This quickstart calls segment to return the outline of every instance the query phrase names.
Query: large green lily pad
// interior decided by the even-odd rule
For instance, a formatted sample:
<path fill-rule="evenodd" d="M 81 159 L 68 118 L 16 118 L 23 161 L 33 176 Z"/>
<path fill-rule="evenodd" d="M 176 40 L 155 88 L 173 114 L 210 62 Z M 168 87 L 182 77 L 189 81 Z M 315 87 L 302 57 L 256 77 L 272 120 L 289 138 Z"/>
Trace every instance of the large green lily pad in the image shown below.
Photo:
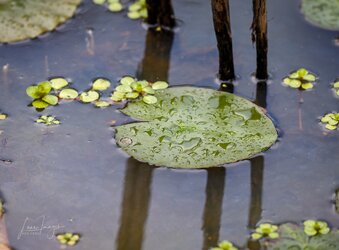
<path fill-rule="evenodd" d="M 306 20 L 315 25 L 325 29 L 334 30 L 339 30 L 339 0 L 302 0 L 301 11 L 305 16 Z"/>
<path fill-rule="evenodd" d="M 0 0 L 0 42 L 15 42 L 37 37 L 41 34 L 55 29 L 58 25 L 63 23 L 68 19 L 73 16 L 78 5 L 80 4 L 81 0 L 50 0 L 46 1 L 38 0 Z"/>
<path fill-rule="evenodd" d="M 258 106 L 243 98 L 227 93 L 204 88 L 186 87 L 176 87 L 158 91 L 154 94 L 158 101 L 154 104 L 147 104 L 140 99 L 131 102 L 121 111 L 133 118 L 142 121 L 116 127 L 116 133 L 115 138 L 118 145 L 137 160 L 158 166 L 164 166 L 176 168 L 205 168 L 246 159 L 260 152 L 267 150 L 277 139 L 277 132 L 272 122 Z"/>

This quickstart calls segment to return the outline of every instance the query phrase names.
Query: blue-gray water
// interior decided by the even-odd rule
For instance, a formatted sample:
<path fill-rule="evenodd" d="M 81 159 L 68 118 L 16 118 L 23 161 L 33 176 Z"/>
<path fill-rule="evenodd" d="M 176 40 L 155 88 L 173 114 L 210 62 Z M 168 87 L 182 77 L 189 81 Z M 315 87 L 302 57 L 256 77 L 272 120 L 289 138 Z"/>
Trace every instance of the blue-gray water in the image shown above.
<path fill-rule="evenodd" d="M 12 164 L 0 162 L 0 190 L 6 206 L 6 227 L 11 246 L 17 250 L 30 250 L 59 249 L 59 242 L 48 238 L 49 229 L 45 229 L 37 235 L 19 235 L 27 218 L 29 225 L 38 225 L 43 217 L 46 225 L 61 225 L 60 231 L 79 232 L 83 237 L 74 249 L 127 250 L 146 250 L 207 249 L 219 240 L 227 239 L 241 246 L 246 245 L 249 229 L 257 222 L 281 223 L 287 221 L 300 222 L 309 218 L 327 220 L 333 227 L 339 227 L 339 214 L 335 213 L 332 201 L 334 192 L 339 186 L 338 131 L 325 133 L 318 124 L 318 117 L 339 108 L 338 99 L 333 96 L 329 85 L 339 74 L 339 49 L 333 42 L 338 33 L 322 30 L 307 23 L 299 12 L 299 0 L 268 0 L 269 71 L 272 77 L 268 86 L 267 109 L 279 129 L 281 137 L 276 145 L 266 152 L 250 161 L 244 161 L 214 170 L 183 171 L 151 167 L 131 159 L 115 146 L 110 121 L 115 120 L 120 124 L 130 120 L 112 107 L 102 110 L 75 102 L 48 108 L 42 113 L 54 115 L 61 119 L 63 125 L 55 127 L 39 126 L 33 122 L 40 114 L 28 106 L 30 99 L 25 92 L 26 87 L 52 76 L 65 76 L 72 80 L 72 86 L 79 90 L 86 90 L 94 77 L 106 77 L 114 83 L 122 75 L 139 75 L 144 56 L 146 33 L 138 21 L 129 20 L 124 14 L 113 14 L 87 0 L 74 18 L 54 32 L 31 41 L 10 45 L 0 45 L 0 67 L 9 64 L 9 70 L 0 73 L 0 111 L 9 114 L 9 119 L 0 122 L 0 130 L 5 130 L 0 136 L 0 159 L 11 160 Z M 182 20 L 179 31 L 175 33 L 171 52 L 168 80 L 171 86 L 185 84 L 218 88 L 214 81 L 218 67 L 218 57 L 209 0 L 174 0 L 176 17 Z M 240 78 L 235 87 L 235 94 L 254 100 L 257 86 L 251 81 L 251 75 L 255 70 L 255 48 L 252 44 L 249 29 L 252 19 L 252 1 L 231 0 L 231 11 L 235 69 Z M 281 86 L 281 79 L 291 71 L 304 66 L 319 76 L 315 89 L 302 94 L 303 104 L 299 106 L 298 91 Z M 88 45 L 89 30 L 93 31 L 94 47 Z M 303 130 L 298 129 L 300 112 Z"/>

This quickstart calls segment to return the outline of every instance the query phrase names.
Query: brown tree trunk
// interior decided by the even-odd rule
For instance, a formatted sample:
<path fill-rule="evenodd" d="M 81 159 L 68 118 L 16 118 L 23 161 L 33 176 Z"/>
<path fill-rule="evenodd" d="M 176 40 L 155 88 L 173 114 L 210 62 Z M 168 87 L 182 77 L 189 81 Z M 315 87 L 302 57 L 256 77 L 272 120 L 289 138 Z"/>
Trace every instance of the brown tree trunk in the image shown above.
<path fill-rule="evenodd" d="M 213 18 L 214 26 L 217 42 L 219 53 L 219 76 L 220 80 L 233 80 L 235 77 L 233 59 L 232 38 L 230 20 L 230 15 L 229 0 L 211 0 L 212 6 Z"/>
<path fill-rule="evenodd" d="M 171 2 L 171 0 L 146 0 L 147 7 L 148 13 L 148 17 L 146 20 L 147 24 L 153 25 L 170 28 L 171 29 L 175 27 L 176 25 L 176 21 L 175 21 L 173 8 Z"/>

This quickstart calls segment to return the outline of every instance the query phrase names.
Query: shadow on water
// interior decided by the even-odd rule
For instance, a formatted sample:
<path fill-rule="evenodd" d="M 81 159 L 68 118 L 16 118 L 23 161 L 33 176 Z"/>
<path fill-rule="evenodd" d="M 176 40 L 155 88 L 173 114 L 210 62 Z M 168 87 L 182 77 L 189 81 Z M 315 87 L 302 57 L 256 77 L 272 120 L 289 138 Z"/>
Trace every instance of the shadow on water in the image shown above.
<path fill-rule="evenodd" d="M 225 188 L 226 170 L 225 168 L 213 168 L 207 170 L 207 182 L 205 192 L 206 196 L 205 203 L 203 218 L 203 245 L 202 250 L 207 250 L 217 245 L 219 240 L 219 235 L 220 227 L 222 212 L 222 208 L 224 192 Z"/>
<path fill-rule="evenodd" d="M 139 162 L 131 157 L 127 163 L 125 176 L 123 200 L 121 209 L 122 213 L 120 219 L 120 226 L 117 238 L 117 250 L 124 250 L 129 249 L 138 250 L 142 248 L 145 224 L 147 220 L 151 195 L 151 189 L 153 172 L 154 168 L 148 164 Z M 146 79 L 150 81 L 162 80 L 167 81 L 170 64 L 170 55 L 174 37 L 174 33 L 166 30 L 157 31 L 156 29 L 151 28 L 147 30 L 146 40 L 146 44 L 144 53 L 144 57 L 138 68 L 137 79 Z"/>
<path fill-rule="evenodd" d="M 129 249 L 138 250 L 142 249 L 142 245 L 143 241 L 145 224 L 147 220 L 151 195 L 151 188 L 153 172 L 154 167 L 144 163 L 142 163 L 134 159 L 130 158 L 127 163 L 125 175 L 123 199 L 121 209 L 122 213 L 120 219 L 120 226 L 117 238 L 117 250 L 124 250 Z"/>

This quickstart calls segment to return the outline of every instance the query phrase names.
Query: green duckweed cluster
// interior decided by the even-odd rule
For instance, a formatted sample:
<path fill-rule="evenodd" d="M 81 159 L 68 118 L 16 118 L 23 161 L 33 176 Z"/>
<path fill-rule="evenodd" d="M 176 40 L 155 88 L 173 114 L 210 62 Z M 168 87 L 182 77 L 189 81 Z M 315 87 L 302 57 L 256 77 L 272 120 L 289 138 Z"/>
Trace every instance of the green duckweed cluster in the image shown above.
<path fill-rule="evenodd" d="M 266 223 L 259 225 L 255 230 L 255 232 L 251 234 L 252 239 L 256 240 L 267 237 L 273 239 L 275 239 L 279 237 L 279 236 L 278 232 L 277 234 L 278 226 L 267 223 Z"/>
<path fill-rule="evenodd" d="M 31 104 L 33 106 L 38 110 L 42 110 L 46 108 L 51 105 L 55 106 L 55 105 L 59 104 L 61 100 L 71 101 L 78 100 L 83 103 L 94 103 L 95 106 L 100 107 L 106 107 L 112 104 L 104 100 L 100 100 L 100 92 L 108 89 L 111 85 L 110 81 L 106 79 L 102 78 L 98 78 L 93 81 L 89 90 L 83 92 L 79 95 L 78 91 L 72 88 L 64 88 L 70 84 L 65 78 L 54 78 L 47 81 L 42 82 L 36 85 L 29 86 L 26 90 L 27 95 L 31 97 L 33 100 Z"/>
<path fill-rule="evenodd" d="M 38 123 L 44 124 L 48 126 L 53 125 L 57 125 L 61 124 L 61 122 L 53 116 L 49 116 L 43 115 L 39 117 L 36 121 Z"/>
<path fill-rule="evenodd" d="M 330 228 L 329 228 L 327 223 L 323 221 L 310 220 L 306 220 L 303 224 L 304 224 L 304 230 L 305 234 L 309 236 L 322 235 L 328 234 L 330 232 Z"/>
<path fill-rule="evenodd" d="M 71 246 L 73 246 L 77 244 L 80 239 L 80 235 L 78 234 L 67 232 L 69 233 L 59 234 L 56 237 L 60 244 Z"/>
<path fill-rule="evenodd" d="M 314 74 L 308 73 L 310 72 L 303 68 L 300 68 L 300 69 L 296 71 L 291 73 L 287 78 L 286 76 L 283 80 L 283 83 L 287 86 L 291 87 L 292 88 L 303 90 L 311 89 L 314 87 L 314 83 L 316 79 L 316 77 Z"/>
<path fill-rule="evenodd" d="M 335 95 L 339 97 L 339 80 L 335 82 L 334 82 L 332 86 L 333 92 L 334 90 Z"/>
<path fill-rule="evenodd" d="M 106 5 L 109 11 L 114 12 L 119 12 L 123 10 L 123 6 L 119 0 L 93 0 L 93 3 L 100 5 Z"/>
<path fill-rule="evenodd" d="M 146 0 L 136 0 L 136 1 L 128 6 L 128 10 L 127 15 L 130 19 L 144 19 L 148 17 L 147 7 L 146 4 Z M 93 0 L 93 3 L 106 6 L 109 11 L 114 12 L 120 12 L 125 8 L 119 0 Z"/>
<path fill-rule="evenodd" d="M 329 130 L 336 130 L 338 128 L 339 120 L 339 113 L 328 113 L 321 118 L 321 122 L 325 124 L 325 128 Z"/>
<path fill-rule="evenodd" d="M 145 80 L 137 80 L 130 76 L 125 76 L 120 80 L 120 84 L 116 88 L 111 97 L 112 100 L 116 102 L 127 100 L 135 99 L 141 96 L 144 103 L 150 104 L 154 104 L 157 102 L 157 98 L 154 95 L 156 90 L 159 90 L 168 88 L 168 83 L 164 81 L 158 81 L 151 83 Z"/>
<path fill-rule="evenodd" d="M 258 242 L 260 249 L 271 250 L 301 249 L 310 249 L 337 250 L 339 245 L 339 231 L 335 229 L 331 229 L 325 221 L 313 220 L 305 220 L 302 224 L 286 223 L 279 225 L 275 225 L 267 223 L 260 224 L 251 235 L 250 239 Z M 234 246 L 231 242 L 224 240 L 216 247 L 211 248 L 210 250 L 237 250 L 238 248 Z M 243 249 L 248 248 L 244 247 Z"/>
<path fill-rule="evenodd" d="M 210 249 L 213 250 L 238 250 L 238 248 L 233 245 L 234 244 L 229 241 L 225 240 L 224 240 L 220 242 L 217 247 L 214 247 Z"/>
<path fill-rule="evenodd" d="M 0 120 L 4 120 L 7 119 L 8 116 L 6 115 L 8 114 L 0 113 Z"/>

